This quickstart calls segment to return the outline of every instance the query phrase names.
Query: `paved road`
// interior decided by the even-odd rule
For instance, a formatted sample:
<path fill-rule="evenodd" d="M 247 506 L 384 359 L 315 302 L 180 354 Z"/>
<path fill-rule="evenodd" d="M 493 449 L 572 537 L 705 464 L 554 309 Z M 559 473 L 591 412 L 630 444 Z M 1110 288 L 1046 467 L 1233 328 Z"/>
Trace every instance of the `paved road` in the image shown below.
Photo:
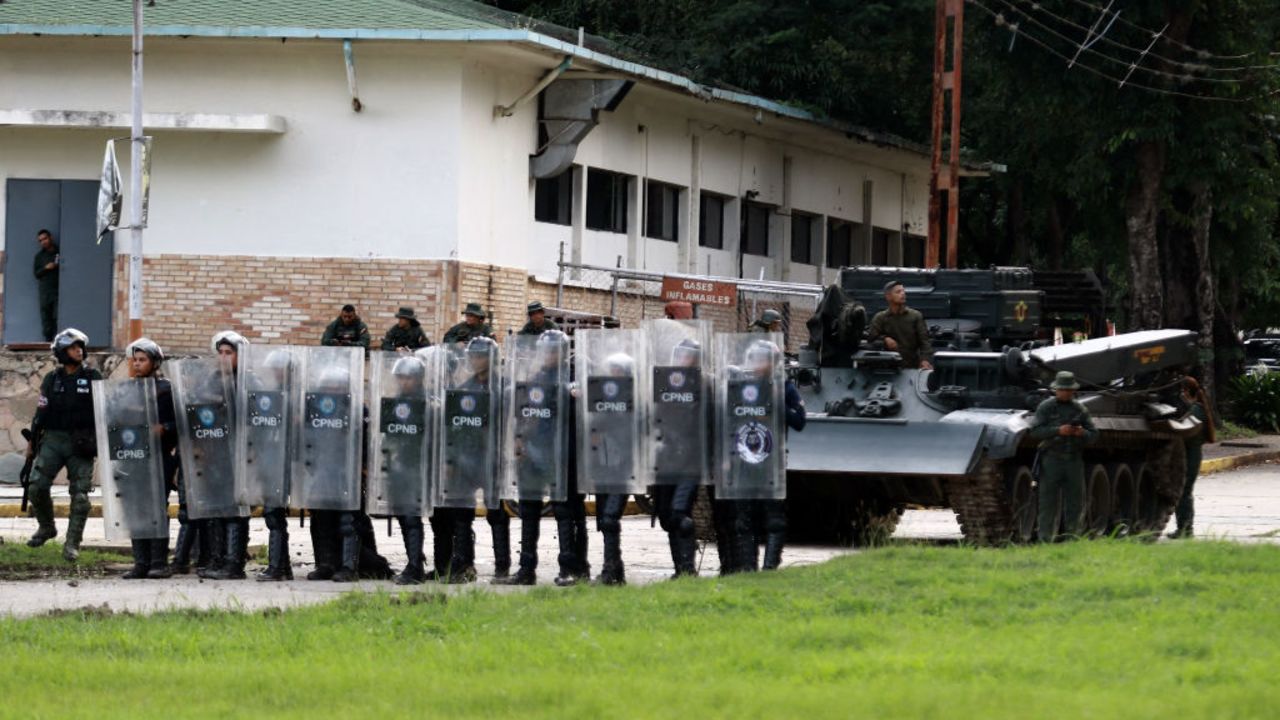
<path fill-rule="evenodd" d="M 188 576 L 167 581 L 125 581 L 117 578 L 11 582 L 0 582 L 0 613 L 26 616 L 56 610 L 106 605 L 112 610 L 142 612 L 185 607 L 244 609 L 297 606 L 330 600 L 354 586 L 301 580 L 283 583 L 209 582 Z M 1280 542 L 1280 465 L 1266 465 L 1203 477 L 1197 485 L 1197 535 L 1241 542 Z M 666 579 L 672 570 L 666 536 L 643 517 L 624 518 L 623 542 L 629 582 L 644 583 Z M 961 538 L 953 513 L 947 510 L 917 510 L 906 513 L 895 537 L 931 541 L 953 541 Z M 489 585 L 493 562 L 488 525 L 480 518 L 475 525 L 477 537 L 477 563 L 481 578 L 477 586 L 502 591 L 520 591 Z M 852 551 L 834 547 L 797 546 L 786 549 L 784 567 L 817 563 Z M 543 564 L 538 580 L 547 585 L 555 573 L 556 538 L 554 521 L 544 518 L 539 549 Z M 299 579 L 312 567 L 308 531 L 296 528 L 296 519 L 291 529 L 291 550 Z M 405 555 L 398 532 L 387 538 L 385 522 L 377 522 L 380 549 L 396 567 L 403 564 Z M 35 529 L 32 519 L 0 519 L 0 535 L 10 542 L 21 541 Z M 714 545 L 708 545 L 700 555 L 702 576 L 713 576 L 718 569 Z M 104 540 L 101 520 L 90 520 L 85 541 L 91 544 Z M 260 519 L 252 520 L 252 544 L 265 544 L 266 530 Z M 591 550 L 593 568 L 598 570 L 602 563 L 599 536 L 593 536 Z M 387 582 L 365 582 L 357 586 L 366 590 L 395 588 Z M 518 536 L 518 523 L 512 523 L 513 535 Z M 65 528 L 65 520 L 58 520 L 60 531 Z M 463 588 L 449 587 L 447 592 L 458 592 Z M 428 585 L 437 591 L 444 586 Z"/>

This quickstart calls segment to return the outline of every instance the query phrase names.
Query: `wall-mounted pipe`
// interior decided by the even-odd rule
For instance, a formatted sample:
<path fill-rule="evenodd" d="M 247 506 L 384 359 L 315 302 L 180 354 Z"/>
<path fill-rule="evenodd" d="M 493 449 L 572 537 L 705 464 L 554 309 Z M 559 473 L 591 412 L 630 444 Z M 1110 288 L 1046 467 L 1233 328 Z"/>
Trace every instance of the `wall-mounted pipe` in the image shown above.
<path fill-rule="evenodd" d="M 353 45 L 350 39 L 343 40 L 343 52 L 348 86 L 351 97 L 352 107 L 355 112 L 359 112 L 363 109 L 363 105 L 358 95 Z"/>

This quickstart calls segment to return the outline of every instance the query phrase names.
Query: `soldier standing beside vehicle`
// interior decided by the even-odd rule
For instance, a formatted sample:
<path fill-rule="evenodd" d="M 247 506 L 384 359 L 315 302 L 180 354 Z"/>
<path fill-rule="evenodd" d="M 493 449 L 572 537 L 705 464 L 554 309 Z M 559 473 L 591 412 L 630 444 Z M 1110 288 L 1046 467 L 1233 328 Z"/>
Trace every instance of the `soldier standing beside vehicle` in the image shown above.
<path fill-rule="evenodd" d="M 455 325 L 448 330 L 441 341 L 445 344 L 455 344 L 462 348 L 471 340 L 478 337 L 492 338 L 492 329 L 490 325 L 484 322 L 485 318 L 485 313 L 482 306 L 475 302 L 471 302 L 466 305 L 464 312 L 464 321 Z"/>
<path fill-rule="evenodd" d="M 931 370 L 932 347 L 923 315 L 918 311 L 907 306 L 905 288 L 900 281 L 891 281 L 884 286 L 884 295 L 889 307 L 873 316 L 869 329 L 869 336 L 872 340 L 883 339 L 886 349 L 897 352 L 901 355 L 903 368 Z"/>
<path fill-rule="evenodd" d="M 366 325 L 358 316 L 354 305 L 348 304 L 342 307 L 339 317 L 329 324 L 323 334 L 321 344 L 325 346 L 356 346 L 368 348 L 370 344 L 370 334 Z"/>
<path fill-rule="evenodd" d="M 38 294 L 43 336 L 45 341 L 52 341 L 56 332 L 59 289 L 60 251 L 48 229 L 39 229 L 36 238 L 41 248 L 35 255 L 33 263 L 33 271 L 38 283 Z"/>
<path fill-rule="evenodd" d="M 1074 398 L 1080 386 L 1071 372 L 1058 372 L 1050 388 L 1056 396 L 1042 402 L 1036 409 L 1029 436 L 1040 441 L 1038 459 L 1038 535 L 1042 543 L 1055 541 L 1059 514 L 1062 518 L 1062 533 L 1069 537 L 1078 536 L 1082 530 L 1084 518 L 1085 478 L 1082 454 L 1084 446 L 1097 440 L 1098 432 L 1087 409 Z"/>
<path fill-rule="evenodd" d="M 42 382 L 38 405 L 31 429 L 32 440 L 26 451 L 28 459 L 35 459 L 30 481 L 31 502 L 39 527 L 26 544 L 37 548 L 57 535 L 51 489 L 53 480 L 63 467 L 67 467 L 70 497 L 70 515 L 62 555 L 68 562 L 76 562 L 83 533 L 91 505 L 88 496 L 92 486 L 96 451 L 95 425 L 91 382 L 101 379 L 101 373 L 84 365 L 88 336 L 73 328 L 68 328 L 57 334 L 50 345 L 54 355 L 61 366 L 47 374 Z"/>
<path fill-rule="evenodd" d="M 1186 457 L 1186 474 L 1181 498 L 1176 507 L 1176 530 L 1168 536 L 1172 538 L 1190 538 L 1194 536 L 1194 504 L 1193 489 L 1199 473 L 1203 455 L 1203 444 L 1216 442 L 1216 432 L 1210 404 L 1202 387 L 1193 377 L 1184 378 L 1182 398 L 1187 405 L 1187 413 L 1202 422 L 1202 430 L 1193 437 L 1184 440 Z"/>
<path fill-rule="evenodd" d="M 765 310 L 757 320 L 751 324 L 749 331 L 762 333 L 783 332 L 783 319 L 781 313 L 775 309 L 770 308 Z"/>
<path fill-rule="evenodd" d="M 414 313 L 414 309 L 407 307 L 400 307 L 396 315 L 397 323 L 386 332 L 381 349 L 385 351 L 404 351 L 409 352 L 432 345 L 427 337 Z"/>
<path fill-rule="evenodd" d="M 517 334 L 522 335 L 539 335 L 545 332 L 553 330 L 558 330 L 558 326 L 552 321 L 546 318 L 545 306 L 539 301 L 535 301 L 527 304 L 527 312 L 528 320 L 525 325 L 521 328 Z"/>

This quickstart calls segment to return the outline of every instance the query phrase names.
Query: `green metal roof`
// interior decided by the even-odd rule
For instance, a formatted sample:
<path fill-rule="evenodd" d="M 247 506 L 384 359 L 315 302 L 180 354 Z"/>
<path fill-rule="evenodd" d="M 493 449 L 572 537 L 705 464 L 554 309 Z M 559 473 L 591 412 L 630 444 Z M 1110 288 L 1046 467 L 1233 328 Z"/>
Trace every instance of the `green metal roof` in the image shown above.
<path fill-rule="evenodd" d="M 154 0 L 154 6 L 144 6 L 145 26 L 208 28 L 286 28 L 321 30 L 354 29 L 392 29 L 445 31 L 507 29 L 515 26 L 514 16 L 469 0 Z M 131 0 L 5 0 L 0 5 L 0 24 L 48 26 L 113 27 L 131 25 Z"/>

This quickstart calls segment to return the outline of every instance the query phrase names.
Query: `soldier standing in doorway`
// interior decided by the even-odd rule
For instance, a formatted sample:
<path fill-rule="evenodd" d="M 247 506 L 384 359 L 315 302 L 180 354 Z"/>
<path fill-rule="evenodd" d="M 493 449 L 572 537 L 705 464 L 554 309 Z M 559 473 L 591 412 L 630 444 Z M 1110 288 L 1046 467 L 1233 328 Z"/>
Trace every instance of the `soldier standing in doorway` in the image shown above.
<path fill-rule="evenodd" d="M 43 336 L 45 341 L 52 341 L 56 332 L 59 289 L 60 251 L 48 229 L 40 229 L 36 237 L 41 249 L 35 255 L 33 265 L 34 274 L 38 282 L 38 293 Z"/>

